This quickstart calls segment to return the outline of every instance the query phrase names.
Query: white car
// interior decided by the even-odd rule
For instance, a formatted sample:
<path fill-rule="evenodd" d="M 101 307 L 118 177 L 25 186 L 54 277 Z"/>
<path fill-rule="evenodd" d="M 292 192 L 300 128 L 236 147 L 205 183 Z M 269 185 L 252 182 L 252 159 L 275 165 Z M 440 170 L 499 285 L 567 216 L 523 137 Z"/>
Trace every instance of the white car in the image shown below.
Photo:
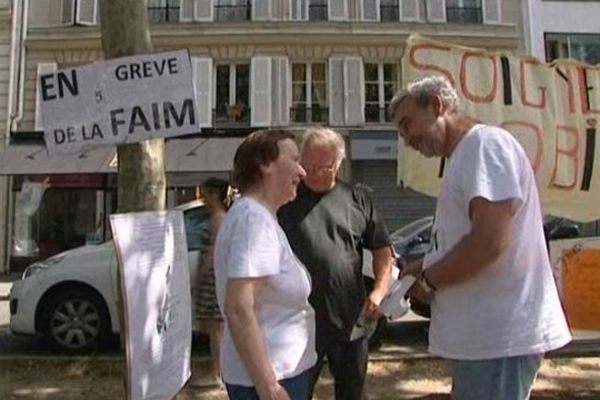
<path fill-rule="evenodd" d="M 29 335 L 42 334 L 60 347 L 71 350 L 82 350 L 94 347 L 111 333 L 119 333 L 117 277 L 117 263 L 112 240 L 99 245 L 87 245 L 67 251 L 42 261 L 37 262 L 26 268 L 21 278 L 12 285 L 10 296 L 10 328 L 13 333 Z M 209 230 L 209 213 L 202 201 L 198 200 L 178 206 L 174 209 L 183 211 L 186 231 L 190 271 L 190 276 L 193 283 L 196 276 L 199 252 L 206 243 Z"/>

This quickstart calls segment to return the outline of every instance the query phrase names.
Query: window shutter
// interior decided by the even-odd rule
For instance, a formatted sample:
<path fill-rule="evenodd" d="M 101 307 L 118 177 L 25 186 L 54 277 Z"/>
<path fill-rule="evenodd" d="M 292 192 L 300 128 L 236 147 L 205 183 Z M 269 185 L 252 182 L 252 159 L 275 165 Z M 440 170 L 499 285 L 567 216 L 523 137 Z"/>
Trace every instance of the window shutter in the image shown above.
<path fill-rule="evenodd" d="M 213 0 L 194 0 L 194 20 L 199 21 L 213 21 Z"/>
<path fill-rule="evenodd" d="M 271 57 L 252 57 L 250 73 L 251 79 L 251 126 L 256 127 L 267 127 L 271 125 L 271 67 L 272 61 Z"/>
<path fill-rule="evenodd" d="M 194 0 L 181 0 L 180 3 L 180 8 L 179 13 L 180 11 L 179 20 L 181 22 L 190 22 L 193 20 L 194 12 Z"/>
<path fill-rule="evenodd" d="M 62 23 L 70 25 L 74 23 L 75 19 L 75 14 L 74 16 L 75 9 L 74 5 L 76 0 L 62 0 Z"/>
<path fill-rule="evenodd" d="M 364 116 L 364 77 L 362 59 L 359 57 L 346 57 L 344 61 L 344 106 L 345 121 L 346 125 L 360 125 L 364 124 L 365 117 Z"/>
<path fill-rule="evenodd" d="M 252 5 L 252 20 L 263 21 L 269 20 L 271 15 L 272 1 L 274 0 L 253 0 Z"/>
<path fill-rule="evenodd" d="M 83 25 L 95 25 L 97 22 L 97 0 L 78 0 L 76 14 L 76 23 Z"/>
<path fill-rule="evenodd" d="M 446 22 L 446 0 L 427 0 L 427 17 L 429 22 Z"/>
<path fill-rule="evenodd" d="M 344 57 L 331 57 L 329 60 L 329 91 L 330 95 L 329 114 L 329 118 L 331 126 L 340 126 L 344 124 Z"/>
<path fill-rule="evenodd" d="M 343 21 L 348 20 L 348 3 L 347 5 L 348 0 L 328 0 L 328 21 Z"/>
<path fill-rule="evenodd" d="M 400 21 L 419 21 L 419 15 L 418 0 L 400 0 Z"/>
<path fill-rule="evenodd" d="M 287 126 L 289 123 L 289 105 L 288 82 L 289 61 L 287 57 L 274 57 L 272 64 L 272 96 L 271 100 L 272 106 L 272 126 Z"/>
<path fill-rule="evenodd" d="M 212 127 L 212 98 L 211 94 L 213 66 L 212 59 L 208 57 L 192 57 L 193 78 L 195 87 L 197 106 L 198 119 L 200 127 Z"/>
<path fill-rule="evenodd" d="M 501 19 L 500 0 L 483 0 L 483 22 L 486 24 L 496 24 L 500 23 Z"/>
<path fill-rule="evenodd" d="M 41 110 L 41 100 L 40 77 L 43 75 L 50 73 L 56 72 L 57 68 L 57 63 L 38 63 L 37 66 L 36 91 L 36 102 L 35 117 L 34 126 L 36 131 L 43 131 L 43 126 Z"/>
<path fill-rule="evenodd" d="M 380 21 L 380 0 L 361 0 L 362 16 L 363 21 Z"/>
<path fill-rule="evenodd" d="M 308 21 L 308 6 L 309 0 L 290 0 L 291 12 L 291 16 L 292 20 L 303 21 Z"/>

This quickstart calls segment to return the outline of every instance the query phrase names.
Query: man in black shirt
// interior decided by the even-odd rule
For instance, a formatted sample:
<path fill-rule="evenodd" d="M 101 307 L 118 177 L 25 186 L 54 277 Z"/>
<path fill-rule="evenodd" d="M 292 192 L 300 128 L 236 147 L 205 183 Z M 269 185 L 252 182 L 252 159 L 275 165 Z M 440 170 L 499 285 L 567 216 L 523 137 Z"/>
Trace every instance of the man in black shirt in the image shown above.
<path fill-rule="evenodd" d="M 360 189 L 335 179 L 345 154 L 345 144 L 343 138 L 331 129 L 317 128 L 306 131 L 301 146 L 301 163 L 307 175 L 299 187 L 296 199 L 281 208 L 278 214 L 280 223 L 287 235 L 294 252 L 307 268 L 312 278 L 312 290 L 309 300 L 316 312 L 316 343 L 318 360 L 313 370 L 310 390 L 311 394 L 321 370 L 326 355 L 335 383 L 335 399 L 340 400 L 360 400 L 365 398 L 364 387 L 368 357 L 368 338 L 364 337 L 351 341 L 350 334 L 359 315 L 363 309 L 374 319 L 379 316 L 378 306 L 387 292 L 391 276 L 392 260 L 391 241 L 384 223 L 378 216 L 368 195 Z M 362 271 L 362 248 L 372 251 L 375 282 L 373 290 L 367 295 L 363 282 Z"/>

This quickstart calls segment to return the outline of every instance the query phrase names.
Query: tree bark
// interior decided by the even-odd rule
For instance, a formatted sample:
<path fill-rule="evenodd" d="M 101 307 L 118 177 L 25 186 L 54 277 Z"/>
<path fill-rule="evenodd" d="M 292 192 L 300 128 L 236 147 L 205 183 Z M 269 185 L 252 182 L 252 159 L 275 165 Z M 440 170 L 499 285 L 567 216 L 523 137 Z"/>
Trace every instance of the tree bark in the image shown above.
<path fill-rule="evenodd" d="M 137 143 L 118 145 L 118 212 L 123 213 L 139 211 L 153 211 L 165 209 L 166 189 L 166 177 L 164 161 L 164 139 L 154 139 Z M 102 46 L 105 59 L 148 53 L 153 51 L 150 35 L 147 11 L 147 0 L 98 0 Z"/>

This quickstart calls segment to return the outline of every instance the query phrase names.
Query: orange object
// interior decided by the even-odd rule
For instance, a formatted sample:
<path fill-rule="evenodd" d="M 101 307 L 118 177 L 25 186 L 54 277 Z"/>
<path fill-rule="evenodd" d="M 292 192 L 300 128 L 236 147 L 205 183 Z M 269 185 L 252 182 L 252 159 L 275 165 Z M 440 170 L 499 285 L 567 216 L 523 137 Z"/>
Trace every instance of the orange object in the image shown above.
<path fill-rule="evenodd" d="M 564 306 L 569 325 L 573 329 L 596 330 L 600 329 L 600 249 L 583 249 L 576 252 L 570 251 L 563 251 L 563 260 L 562 283 Z"/>

